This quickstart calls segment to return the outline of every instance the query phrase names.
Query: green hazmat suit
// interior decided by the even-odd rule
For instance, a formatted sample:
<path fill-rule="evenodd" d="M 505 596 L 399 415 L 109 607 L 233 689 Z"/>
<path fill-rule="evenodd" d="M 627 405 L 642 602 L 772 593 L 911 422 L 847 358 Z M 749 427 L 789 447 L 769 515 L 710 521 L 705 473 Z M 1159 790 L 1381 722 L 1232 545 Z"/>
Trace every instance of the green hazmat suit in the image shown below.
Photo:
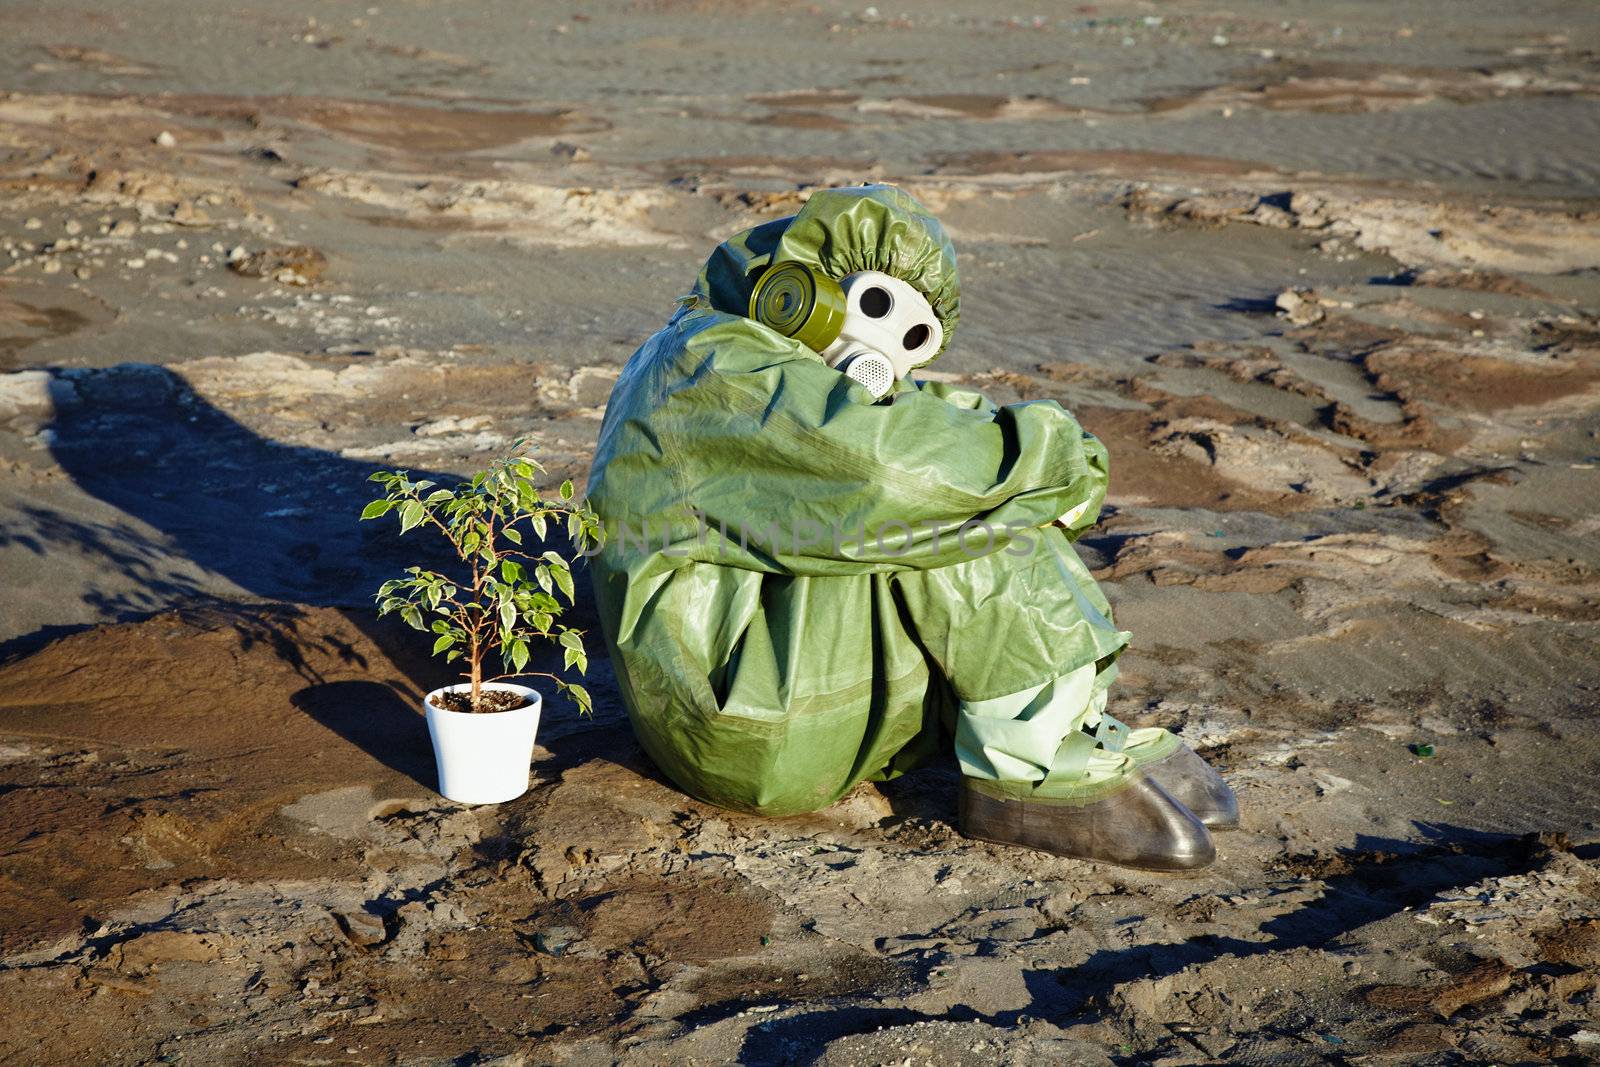
<path fill-rule="evenodd" d="M 804 346 L 745 316 L 754 281 L 772 263 L 796 259 L 835 278 L 873 269 L 901 278 L 927 297 L 950 340 L 958 317 L 959 286 L 954 251 L 940 224 L 909 195 L 891 186 L 818 191 L 795 216 L 756 226 L 717 247 L 670 321 L 631 357 L 616 383 L 605 415 L 586 496 L 607 528 L 607 543 L 590 562 L 601 622 L 633 727 L 648 756 L 686 793 L 726 808 L 778 815 L 821 809 L 864 779 L 893 777 L 952 743 L 963 773 L 1003 796 L 1083 804 L 1124 783 L 1137 764 L 1169 753 L 1178 742 L 1164 731 L 1127 731 L 1102 711 L 1117 657 L 1128 640 L 1070 542 L 1096 521 L 1107 483 L 1107 451 L 1053 400 L 995 406 L 976 392 L 939 383 L 902 381 L 883 404 Z"/>

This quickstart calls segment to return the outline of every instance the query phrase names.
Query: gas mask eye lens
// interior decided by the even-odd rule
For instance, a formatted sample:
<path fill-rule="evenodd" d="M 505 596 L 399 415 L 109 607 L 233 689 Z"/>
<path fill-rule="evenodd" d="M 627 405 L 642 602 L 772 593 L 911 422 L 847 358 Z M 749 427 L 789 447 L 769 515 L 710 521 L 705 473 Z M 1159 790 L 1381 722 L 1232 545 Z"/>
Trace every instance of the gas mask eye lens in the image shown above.
<path fill-rule="evenodd" d="M 892 297 L 885 289 L 875 286 L 870 286 L 862 291 L 860 299 L 860 307 L 863 313 L 872 319 L 882 318 L 888 315 L 893 305 Z"/>
<path fill-rule="evenodd" d="M 931 329 L 926 324 L 917 324 L 907 331 L 902 341 L 903 348 L 908 351 L 914 351 L 925 345 L 931 336 Z"/>

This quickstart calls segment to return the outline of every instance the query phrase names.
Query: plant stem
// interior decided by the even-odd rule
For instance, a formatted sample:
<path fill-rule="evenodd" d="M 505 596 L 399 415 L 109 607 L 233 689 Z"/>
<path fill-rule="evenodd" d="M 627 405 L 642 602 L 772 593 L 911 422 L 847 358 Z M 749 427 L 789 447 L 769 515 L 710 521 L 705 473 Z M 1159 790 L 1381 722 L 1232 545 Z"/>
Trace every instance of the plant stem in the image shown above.
<path fill-rule="evenodd" d="M 480 628 L 482 621 L 480 610 L 480 617 L 474 621 L 469 644 L 469 662 L 472 704 L 475 710 L 481 695 L 482 677 L 482 658 L 486 650 L 480 640 Z M 481 558 L 475 550 L 471 558 L 472 584 L 472 594 L 471 601 L 476 604 L 481 604 L 482 587 L 484 580 L 484 572 L 481 566 Z"/>
<path fill-rule="evenodd" d="M 476 711 L 480 697 L 482 684 L 482 673 L 480 648 L 476 633 L 473 633 L 470 643 L 470 675 L 471 687 L 470 696 L 473 707 Z"/>

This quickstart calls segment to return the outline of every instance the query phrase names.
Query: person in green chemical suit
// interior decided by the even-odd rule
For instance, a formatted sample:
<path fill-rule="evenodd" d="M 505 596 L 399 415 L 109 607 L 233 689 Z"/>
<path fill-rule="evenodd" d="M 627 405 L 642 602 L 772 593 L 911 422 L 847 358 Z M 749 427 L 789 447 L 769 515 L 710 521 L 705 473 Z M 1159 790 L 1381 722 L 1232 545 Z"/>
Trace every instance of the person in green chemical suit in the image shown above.
<path fill-rule="evenodd" d="M 909 377 L 947 347 L 957 325 L 959 288 L 954 250 L 941 225 L 910 195 L 889 185 L 817 191 L 797 214 L 743 231 L 717 247 L 667 325 L 642 345 L 620 373 L 605 415 L 587 493 L 608 537 L 590 564 L 601 622 L 633 727 L 645 751 L 685 793 L 732 810 L 779 815 L 822 809 L 864 779 L 887 779 L 952 748 L 962 773 L 960 820 L 968 836 L 1158 871 L 1200 868 L 1215 857 L 1210 831 L 1237 825 L 1235 797 L 1219 776 L 1169 731 L 1126 728 L 1104 710 L 1127 638 L 1071 543 L 1096 522 L 1107 483 L 1107 451 L 1053 400 L 996 406 L 974 391 Z"/>

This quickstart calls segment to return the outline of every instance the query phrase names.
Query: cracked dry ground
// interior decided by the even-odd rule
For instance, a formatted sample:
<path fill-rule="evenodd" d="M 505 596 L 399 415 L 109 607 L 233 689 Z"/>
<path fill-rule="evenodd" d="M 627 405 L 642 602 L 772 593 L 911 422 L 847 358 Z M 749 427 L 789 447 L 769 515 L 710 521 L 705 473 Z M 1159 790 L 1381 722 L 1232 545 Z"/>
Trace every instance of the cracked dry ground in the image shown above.
<path fill-rule="evenodd" d="M 771 93 L 722 63 L 731 38 L 684 39 L 678 9 L 592 4 L 534 73 L 521 60 L 557 31 L 464 5 L 443 51 L 432 12 L 282 5 L 218 23 L 164 0 L 117 40 L 109 18 L 18 4 L 0 104 L 0 765 L 0 1063 L 1047 1063 L 1590 1062 L 1600 1051 L 1600 573 L 1600 221 L 1594 31 L 1566 25 L 1583 6 L 1553 3 L 1513 25 L 1491 4 L 1454 4 L 1452 26 L 1422 26 L 1416 7 L 1110 5 L 1020 29 L 973 5 L 895 19 L 759 8 Z M 632 742 L 604 657 L 592 664 L 593 720 L 551 702 L 528 795 L 488 810 L 440 801 L 417 699 L 442 678 L 406 634 L 374 623 L 364 597 L 409 556 L 355 519 L 374 466 L 464 474 L 514 439 L 532 437 L 554 481 L 584 476 L 610 381 L 720 236 L 794 210 L 809 187 L 869 177 L 901 181 L 949 223 L 963 258 L 962 336 L 932 372 L 1009 400 L 1058 398 L 1111 448 L 1110 506 L 1081 548 L 1135 638 L 1113 708 L 1121 719 L 1176 728 L 1239 787 L 1245 818 L 1213 868 L 1189 878 L 1145 875 L 965 841 L 954 831 L 954 768 L 933 766 L 802 819 L 758 820 L 696 805 L 663 783 Z M 637 85 L 614 93 L 592 71 L 624 47 Z M 968 56 L 960 71 L 881 59 L 948 53 Z M 657 97 L 695 63 L 697 97 Z"/>

